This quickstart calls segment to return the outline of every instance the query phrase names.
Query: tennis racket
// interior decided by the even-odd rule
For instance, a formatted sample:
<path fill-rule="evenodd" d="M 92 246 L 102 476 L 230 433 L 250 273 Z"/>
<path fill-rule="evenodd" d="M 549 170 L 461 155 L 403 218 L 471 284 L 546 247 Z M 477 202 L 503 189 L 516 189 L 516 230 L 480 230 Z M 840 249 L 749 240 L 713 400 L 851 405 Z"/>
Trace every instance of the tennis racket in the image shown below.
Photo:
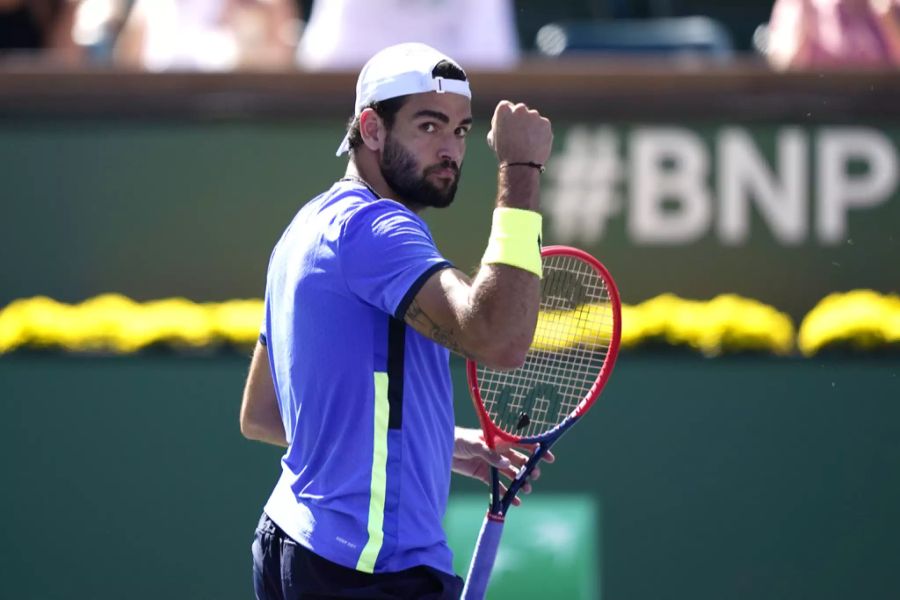
<path fill-rule="evenodd" d="M 578 249 L 562 246 L 548 246 L 541 251 L 543 272 L 539 313 L 534 337 L 523 366 L 511 371 L 497 371 L 467 360 L 467 375 L 472 397 L 488 446 L 494 448 L 498 442 L 537 444 L 536 449 L 502 496 L 497 468 L 491 468 L 491 502 L 478 538 L 463 593 L 464 600 L 480 600 L 484 598 L 498 549 L 506 513 L 517 493 L 540 460 L 550 448 L 594 403 L 611 374 L 619 347 L 621 330 L 621 305 L 617 289 L 607 269 L 592 256 Z"/>

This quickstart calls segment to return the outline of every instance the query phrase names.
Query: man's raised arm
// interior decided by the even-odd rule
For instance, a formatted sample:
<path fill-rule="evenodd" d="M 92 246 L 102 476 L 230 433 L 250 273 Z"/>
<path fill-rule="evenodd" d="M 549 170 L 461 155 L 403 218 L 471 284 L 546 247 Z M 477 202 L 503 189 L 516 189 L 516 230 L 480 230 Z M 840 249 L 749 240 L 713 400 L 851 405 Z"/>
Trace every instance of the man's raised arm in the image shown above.
<path fill-rule="evenodd" d="M 455 269 L 445 269 L 432 275 L 412 301 L 405 315 L 406 322 L 424 335 L 458 353 L 495 368 L 516 368 L 522 364 L 533 337 L 540 298 L 540 250 L 541 218 L 539 212 L 540 173 L 550 154 L 553 136 L 549 120 L 524 105 L 501 101 L 496 108 L 488 141 L 498 159 L 498 189 L 491 235 L 482 265 L 474 279 Z"/>

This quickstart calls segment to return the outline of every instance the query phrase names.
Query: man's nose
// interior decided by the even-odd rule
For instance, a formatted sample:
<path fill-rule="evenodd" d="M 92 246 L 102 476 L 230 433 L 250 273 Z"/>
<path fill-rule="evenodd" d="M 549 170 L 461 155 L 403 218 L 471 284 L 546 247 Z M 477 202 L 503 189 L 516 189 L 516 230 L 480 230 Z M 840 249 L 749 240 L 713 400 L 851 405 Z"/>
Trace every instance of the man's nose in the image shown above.
<path fill-rule="evenodd" d="M 438 158 L 443 162 L 452 162 L 458 165 L 461 163 L 464 153 L 464 145 L 462 140 L 456 135 L 451 135 L 443 137 L 438 153 Z"/>

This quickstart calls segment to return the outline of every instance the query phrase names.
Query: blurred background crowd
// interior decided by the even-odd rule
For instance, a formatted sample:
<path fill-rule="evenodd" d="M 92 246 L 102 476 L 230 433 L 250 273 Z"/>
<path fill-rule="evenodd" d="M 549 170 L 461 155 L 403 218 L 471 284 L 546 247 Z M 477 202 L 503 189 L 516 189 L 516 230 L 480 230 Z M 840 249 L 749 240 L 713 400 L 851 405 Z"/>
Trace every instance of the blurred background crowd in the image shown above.
<path fill-rule="evenodd" d="M 539 0 L 0 0 L 0 64 L 63 67 L 115 67 L 153 71 L 280 70 L 294 68 L 313 71 L 357 69 L 375 51 L 390 44 L 413 39 L 434 45 L 473 70 L 510 69 L 525 57 L 571 55 L 710 57 L 716 61 L 747 60 L 768 61 L 776 70 L 839 67 L 879 68 L 900 65 L 900 0 L 775 0 L 774 5 L 764 0 L 565 0 L 550 2 Z"/>

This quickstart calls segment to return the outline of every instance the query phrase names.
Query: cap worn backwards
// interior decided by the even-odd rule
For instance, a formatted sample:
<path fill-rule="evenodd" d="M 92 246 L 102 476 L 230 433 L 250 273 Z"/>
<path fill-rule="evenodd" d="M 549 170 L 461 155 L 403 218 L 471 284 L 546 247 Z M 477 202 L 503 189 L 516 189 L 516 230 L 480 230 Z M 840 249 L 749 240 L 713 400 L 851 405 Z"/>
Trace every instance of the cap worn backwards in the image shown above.
<path fill-rule="evenodd" d="M 410 94 L 434 92 L 443 93 L 455 93 L 471 99 L 471 93 L 468 81 L 459 80 L 433 76 L 433 70 L 439 62 L 446 61 L 458 66 L 452 59 L 431 47 L 420 43 L 404 43 L 388 47 L 375 54 L 363 67 L 357 80 L 355 109 L 354 116 L 359 116 L 363 109 L 372 103 Z M 344 138 L 336 154 L 340 156 L 350 150 L 349 133 Z"/>

